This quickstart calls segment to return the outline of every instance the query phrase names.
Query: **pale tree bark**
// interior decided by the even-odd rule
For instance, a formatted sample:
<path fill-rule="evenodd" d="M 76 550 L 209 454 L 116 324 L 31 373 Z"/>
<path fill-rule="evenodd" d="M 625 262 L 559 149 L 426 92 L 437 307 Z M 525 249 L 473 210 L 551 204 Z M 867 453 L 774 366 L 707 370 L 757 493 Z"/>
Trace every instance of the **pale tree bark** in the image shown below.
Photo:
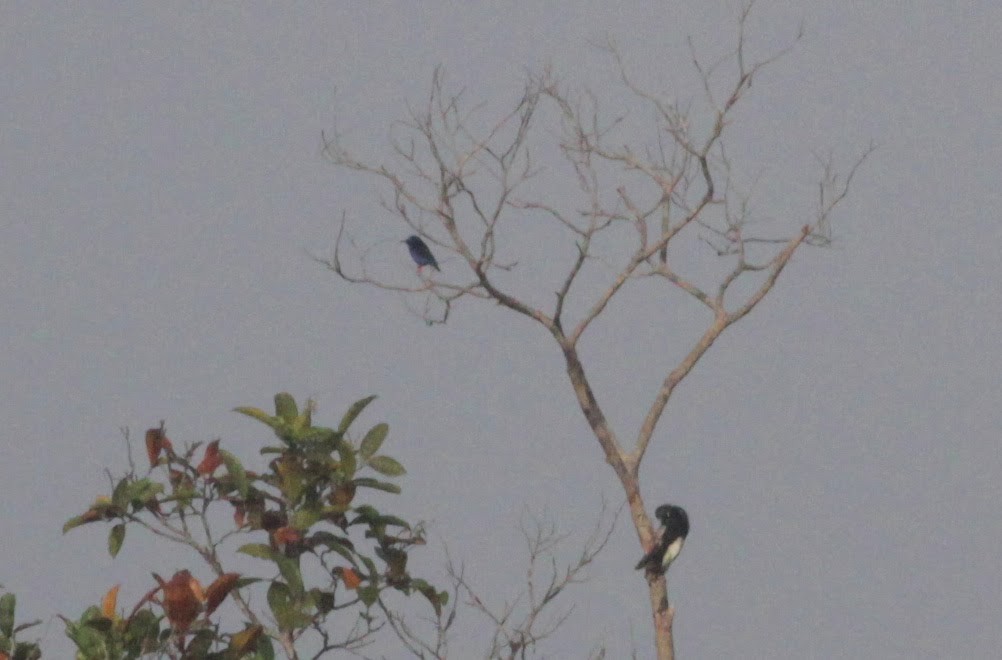
<path fill-rule="evenodd" d="M 702 82 L 703 123 L 634 81 L 614 43 L 606 45 L 619 70 L 623 88 L 652 119 L 646 144 L 631 144 L 616 133 L 618 119 L 603 120 L 594 94 L 565 91 L 549 71 L 529 78 L 519 101 L 487 129 L 477 133 L 461 95 L 446 92 L 442 72 L 436 70 L 424 109 L 412 111 L 393 140 L 394 158 L 386 164 L 370 164 L 352 154 L 338 135 L 324 137 L 324 153 L 336 164 L 381 179 L 389 192 L 382 205 L 407 231 L 422 236 L 435 252 L 463 265 L 414 281 L 376 272 L 372 249 L 349 249 L 343 220 L 331 257 L 319 260 L 345 280 L 422 297 L 426 304 L 420 313 L 430 322 L 446 322 L 454 304 L 465 297 L 491 301 L 538 323 L 552 336 L 564 357 L 566 372 L 579 406 L 623 490 L 642 549 L 652 548 L 655 534 L 641 492 L 639 469 L 672 394 L 724 331 L 752 311 L 772 290 L 785 267 L 803 245 L 829 245 L 831 213 L 846 195 L 853 176 L 873 147 L 867 148 L 850 163 L 846 176 L 838 176 L 830 158 L 822 162 L 817 206 L 806 221 L 784 223 L 796 228 L 779 237 L 752 231 L 750 196 L 738 194 L 724 142 L 733 112 L 746 95 L 756 75 L 790 48 L 755 63 L 746 62 L 744 30 L 748 9 L 739 18 L 735 50 L 711 67 L 704 66 L 694 52 L 692 62 Z M 678 364 L 667 371 L 631 443 L 624 443 L 613 430 L 592 387 L 578 349 L 583 336 L 628 283 L 649 278 L 683 292 L 709 313 L 709 322 Z M 514 214 L 532 214 L 556 224 L 574 247 L 574 256 L 548 310 L 538 308 L 502 283 L 498 275 L 517 269 L 517 261 L 499 258 L 498 238 Z M 542 171 L 536 167 L 530 146 L 558 133 L 556 149 L 571 171 L 581 199 L 573 209 L 529 190 Z M 670 253 L 676 242 L 712 251 L 730 268 L 711 286 L 701 285 L 671 264 Z M 647 575 L 658 658 L 673 659 L 672 617 L 664 575 Z M 591 301 L 568 310 L 568 300 L 583 271 L 598 264 L 609 274 L 603 289 L 585 294 Z M 633 252 L 613 265 L 596 248 L 596 238 L 632 236 Z"/>

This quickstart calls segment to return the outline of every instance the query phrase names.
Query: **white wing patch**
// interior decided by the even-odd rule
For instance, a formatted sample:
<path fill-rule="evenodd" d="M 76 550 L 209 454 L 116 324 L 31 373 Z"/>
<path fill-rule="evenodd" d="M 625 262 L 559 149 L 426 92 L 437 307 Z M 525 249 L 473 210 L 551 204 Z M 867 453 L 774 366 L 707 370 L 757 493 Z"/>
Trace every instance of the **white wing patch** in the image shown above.
<path fill-rule="evenodd" d="M 663 556 L 662 566 L 666 569 L 679 554 L 684 543 L 684 537 L 679 537 L 668 546 Z"/>

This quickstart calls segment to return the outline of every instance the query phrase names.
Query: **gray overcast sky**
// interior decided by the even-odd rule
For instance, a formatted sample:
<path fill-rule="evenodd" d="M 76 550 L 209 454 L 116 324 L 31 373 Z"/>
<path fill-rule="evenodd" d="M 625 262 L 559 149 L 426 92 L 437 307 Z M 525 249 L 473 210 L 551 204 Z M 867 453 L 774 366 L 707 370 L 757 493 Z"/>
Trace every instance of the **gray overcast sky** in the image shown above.
<path fill-rule="evenodd" d="M 379 189 L 323 162 L 319 133 L 335 126 L 366 156 L 388 155 L 388 125 L 423 97 L 436 64 L 474 100 L 511 100 L 524 70 L 549 64 L 567 80 L 615 98 L 610 62 L 591 42 L 613 35 L 640 79 L 683 101 L 695 95 L 683 42 L 688 34 L 709 57 L 731 43 L 738 3 L 728 2 L 427 3 L 387 2 L 289 5 L 8 2 L 0 29 L 0 283 L 4 456 L 0 476 L 4 538 L 0 583 L 18 594 L 26 616 L 46 617 L 45 642 L 53 658 L 68 652 L 55 611 L 74 616 L 118 581 L 129 603 L 146 590 L 150 572 L 177 568 L 131 536 L 117 561 L 107 558 L 104 527 L 90 526 L 62 538 L 59 526 L 107 487 L 102 468 L 123 469 L 120 426 L 139 432 L 165 418 L 174 441 L 219 438 L 247 456 L 268 437 L 260 427 L 228 411 L 237 404 L 266 406 L 279 389 L 318 399 L 321 420 L 334 421 L 351 401 L 374 392 L 381 396 L 363 421 L 391 423 L 388 449 L 409 468 L 404 497 L 385 502 L 406 517 L 430 519 L 435 539 L 418 561 L 428 575 L 440 569 L 440 538 L 496 604 L 513 596 L 522 566 L 510 551 L 522 510 L 548 511 L 578 539 L 588 531 L 603 497 L 618 504 L 621 494 L 571 398 L 558 352 L 542 330 L 487 305 L 462 305 L 445 327 L 425 327 L 396 295 L 346 286 L 304 256 L 328 248 L 342 210 L 379 240 L 400 240 L 407 232 L 373 204 Z M 1002 607 L 999 378 L 1000 226 L 1002 67 L 998 39 L 1002 8 L 997 2 L 763 2 L 750 23 L 751 53 L 762 55 L 785 43 L 803 19 L 806 36 L 792 54 L 757 80 L 730 133 L 730 145 L 761 183 L 757 214 L 797 225 L 812 198 L 813 151 L 849 157 L 874 139 L 879 146 L 836 219 L 835 248 L 800 251 L 768 301 L 723 337 L 674 397 L 643 471 L 647 502 L 674 501 L 689 509 L 694 531 L 671 579 L 678 653 L 685 658 L 997 658 Z M 683 319 L 664 332 L 637 295 L 585 345 L 600 397 L 622 437 L 632 437 L 657 382 L 682 349 L 701 312 L 680 298 L 666 314 Z M 651 644 L 644 582 L 632 569 L 640 550 L 625 520 L 587 582 L 568 596 L 578 606 L 563 632 L 542 648 L 547 657 L 580 657 L 603 642 L 620 658 L 634 641 L 645 658 Z M 468 614 L 459 623 L 472 654 L 483 623 Z"/>

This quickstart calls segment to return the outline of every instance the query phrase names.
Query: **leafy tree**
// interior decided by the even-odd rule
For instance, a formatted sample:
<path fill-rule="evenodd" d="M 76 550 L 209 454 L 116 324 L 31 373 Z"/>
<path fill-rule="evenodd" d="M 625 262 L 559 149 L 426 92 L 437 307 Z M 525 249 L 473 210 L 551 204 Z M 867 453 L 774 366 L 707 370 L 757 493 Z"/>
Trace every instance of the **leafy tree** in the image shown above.
<path fill-rule="evenodd" d="M 17 637 L 20 633 L 34 626 L 38 625 L 38 621 L 16 624 L 16 596 L 11 593 L 3 593 L 0 597 L 0 660 L 35 660 L 41 657 L 41 651 L 38 643 L 18 641 Z"/>
<path fill-rule="evenodd" d="M 130 458 L 130 471 L 113 482 L 110 496 L 99 497 L 84 513 L 67 521 L 63 531 L 100 521 L 111 525 L 107 544 L 112 557 L 121 550 L 129 529 L 146 532 L 196 552 L 203 569 L 179 569 L 166 579 L 155 572 L 147 593 L 128 609 L 119 609 L 117 586 L 75 620 L 63 619 L 81 660 L 136 658 L 149 655 L 174 658 L 271 659 L 280 651 L 286 658 L 322 657 L 340 650 L 356 650 L 368 644 L 393 615 L 386 601 L 390 593 L 419 594 L 429 603 L 437 621 L 449 616 L 449 595 L 408 571 L 409 551 L 425 542 L 423 529 L 364 502 L 366 488 L 397 494 L 402 490 L 392 479 L 405 473 L 399 462 L 380 451 L 390 429 L 378 423 L 357 439 L 349 429 L 374 396 L 353 403 L 335 429 L 312 424 L 313 402 L 300 409 L 291 395 L 276 394 L 274 415 L 249 406 L 236 410 L 271 427 L 279 442 L 260 451 L 271 458 L 265 473 L 252 472 L 217 440 L 176 450 L 162 424 L 145 432 L 148 468 L 139 470 Z M 37 646 L 15 643 L 14 637 L 24 626 L 13 627 L 14 599 L 9 593 L 0 598 L 0 652 L 15 658 L 37 658 Z M 227 569 L 236 552 L 259 561 L 261 569 L 251 576 Z M 263 593 L 265 606 L 255 607 L 254 592 Z M 207 575 L 205 587 L 195 574 Z"/>
<path fill-rule="evenodd" d="M 339 134 L 323 136 L 325 153 L 334 164 L 380 180 L 387 191 L 382 203 L 403 235 L 418 235 L 437 257 L 443 271 L 420 269 L 418 279 L 384 267 L 375 237 L 348 240 L 342 222 L 331 257 L 318 260 L 345 281 L 403 293 L 424 301 L 422 315 L 428 323 L 445 323 L 458 302 L 471 299 L 490 302 L 541 326 L 559 349 L 578 405 L 623 490 L 642 549 L 647 552 L 656 540 L 640 482 L 640 468 L 672 395 L 724 331 L 748 315 L 769 294 L 794 254 L 806 246 L 830 245 L 832 215 L 870 149 L 852 161 L 845 176 L 838 175 L 831 158 L 821 160 L 818 187 L 809 192 L 817 205 L 807 216 L 769 227 L 755 222 L 751 194 L 743 192 L 724 144 L 736 113 L 761 71 L 787 52 L 788 48 L 755 62 L 748 57 L 744 31 L 751 5 L 740 15 L 735 49 L 710 66 L 693 52 L 692 61 L 701 84 L 698 102 L 682 105 L 640 85 L 631 74 L 614 42 L 607 45 L 622 85 L 617 102 L 632 101 L 639 110 L 626 116 L 606 116 L 592 91 L 569 89 L 548 70 L 528 77 L 517 102 L 485 119 L 482 106 L 468 104 L 461 93 L 448 92 L 441 70 L 435 71 L 426 103 L 393 128 L 391 156 L 384 162 L 369 162 L 355 155 Z M 582 340 L 629 285 L 645 280 L 652 306 L 678 308 L 684 298 L 706 317 L 704 330 L 691 340 L 679 362 L 668 365 L 632 440 L 614 430 L 592 385 L 580 348 Z M 652 569 L 647 576 L 658 658 L 673 658 L 672 619 L 665 577 Z M 544 255 L 523 239 L 520 222 L 534 220 L 561 233 L 565 242 L 546 245 Z M 516 277 L 523 267 L 545 273 L 538 260 L 552 267 L 564 263 L 563 274 L 551 281 Z M 702 252 L 719 260 L 709 276 L 685 262 L 687 256 Z M 654 490 L 646 494 L 659 504 L 663 494 Z M 640 128 L 635 117 L 651 117 Z"/>

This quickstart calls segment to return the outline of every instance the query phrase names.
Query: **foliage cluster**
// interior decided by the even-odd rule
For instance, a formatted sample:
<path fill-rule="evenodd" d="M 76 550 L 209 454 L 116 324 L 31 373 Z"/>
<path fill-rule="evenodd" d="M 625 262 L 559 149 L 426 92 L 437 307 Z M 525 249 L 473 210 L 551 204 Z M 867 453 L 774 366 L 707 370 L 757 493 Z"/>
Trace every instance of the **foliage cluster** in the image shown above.
<path fill-rule="evenodd" d="M 401 488 L 394 480 L 406 473 L 400 462 L 380 452 L 390 428 L 383 422 L 372 426 L 356 443 L 349 428 L 375 396 L 354 402 L 335 428 L 313 425 L 313 401 L 300 408 L 289 393 L 276 394 L 274 415 L 250 406 L 235 410 L 270 427 L 280 443 L 262 448 L 260 454 L 271 457 L 265 473 L 255 473 L 216 440 L 175 449 L 162 424 L 144 435 L 148 467 L 140 472 L 130 459 L 131 470 L 113 482 L 110 496 L 101 496 L 83 513 L 66 522 L 63 532 L 90 523 L 109 522 L 108 550 L 115 557 L 124 545 L 128 528 L 137 528 L 196 551 L 212 578 L 205 588 L 189 569 L 176 570 L 168 579 L 154 573 L 150 588 L 127 612 L 118 608 L 118 585 L 110 589 L 100 604 L 89 607 L 75 620 L 64 618 L 66 632 L 78 649 L 77 657 L 85 660 L 137 658 L 151 653 L 160 657 L 271 660 L 279 646 L 290 659 L 306 647 L 318 657 L 337 649 L 356 649 L 369 643 L 390 616 L 383 600 L 389 592 L 423 595 L 440 618 L 449 595 L 408 572 L 409 550 L 425 543 L 423 528 L 378 509 L 359 495 L 369 488 L 399 495 Z M 6 593 L 0 601 L 0 659 L 38 657 L 37 645 L 13 642 L 24 626 L 14 627 L 14 596 Z M 253 576 L 230 571 L 223 565 L 234 557 L 222 550 L 233 545 L 240 554 L 261 560 L 262 570 Z M 254 607 L 255 589 L 265 594 L 266 610 Z M 220 531 L 219 507 L 224 507 L 231 522 Z M 228 623 L 236 617 L 243 620 L 235 627 Z M 226 604 L 233 616 L 221 615 Z"/>

